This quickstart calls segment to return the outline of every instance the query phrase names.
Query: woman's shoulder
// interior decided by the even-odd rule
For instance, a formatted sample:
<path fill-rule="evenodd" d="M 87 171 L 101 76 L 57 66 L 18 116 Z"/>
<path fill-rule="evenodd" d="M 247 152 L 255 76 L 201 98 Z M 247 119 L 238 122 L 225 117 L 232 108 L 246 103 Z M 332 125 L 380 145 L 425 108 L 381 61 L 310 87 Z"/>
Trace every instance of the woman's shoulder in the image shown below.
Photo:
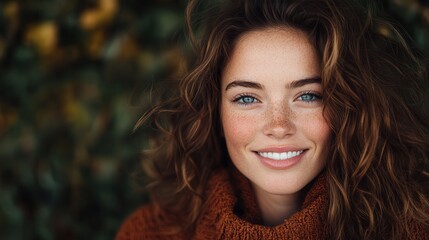
<path fill-rule="evenodd" d="M 128 216 L 125 220 L 120 227 L 115 239 L 118 240 L 157 239 L 184 239 L 181 233 L 176 231 L 176 233 L 169 226 L 167 217 L 153 204 L 149 204 L 141 207 L 137 209 Z"/>

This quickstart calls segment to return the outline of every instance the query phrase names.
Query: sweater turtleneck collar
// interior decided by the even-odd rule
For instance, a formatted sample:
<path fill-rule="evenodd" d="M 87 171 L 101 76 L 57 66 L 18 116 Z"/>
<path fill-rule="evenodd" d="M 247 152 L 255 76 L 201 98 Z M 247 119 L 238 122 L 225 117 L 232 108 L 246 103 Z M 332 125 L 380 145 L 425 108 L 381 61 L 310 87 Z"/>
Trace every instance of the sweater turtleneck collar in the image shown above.
<path fill-rule="evenodd" d="M 290 217 L 284 220 L 282 224 L 271 227 L 263 225 L 260 209 L 257 204 L 255 195 L 249 180 L 233 167 L 230 171 L 222 170 L 213 175 L 209 182 L 206 194 L 207 199 L 201 219 L 196 229 L 195 235 L 195 239 L 327 239 L 327 230 L 326 221 L 329 202 L 325 175 L 321 174 L 310 184 L 301 209 Z"/>

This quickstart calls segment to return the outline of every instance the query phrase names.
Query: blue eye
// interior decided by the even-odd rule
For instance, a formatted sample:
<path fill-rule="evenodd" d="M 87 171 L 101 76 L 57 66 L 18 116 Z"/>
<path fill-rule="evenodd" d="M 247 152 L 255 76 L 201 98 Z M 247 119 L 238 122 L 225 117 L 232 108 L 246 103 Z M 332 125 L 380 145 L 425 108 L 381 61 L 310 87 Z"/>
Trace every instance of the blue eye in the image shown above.
<path fill-rule="evenodd" d="M 300 100 L 304 102 L 309 103 L 320 100 L 322 97 L 320 95 L 311 93 L 306 93 L 301 95 L 297 98 Z"/>
<path fill-rule="evenodd" d="M 244 96 L 240 96 L 235 99 L 234 98 L 234 102 L 241 104 L 246 105 L 258 102 L 258 100 L 254 97 L 247 95 L 242 95 Z"/>

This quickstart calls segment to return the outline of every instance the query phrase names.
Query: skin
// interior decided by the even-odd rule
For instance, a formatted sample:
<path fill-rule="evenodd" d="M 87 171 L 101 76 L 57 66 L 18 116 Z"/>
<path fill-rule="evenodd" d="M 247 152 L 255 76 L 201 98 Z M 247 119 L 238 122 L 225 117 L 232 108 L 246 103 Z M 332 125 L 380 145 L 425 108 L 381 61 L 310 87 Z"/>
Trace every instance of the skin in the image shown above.
<path fill-rule="evenodd" d="M 239 171 L 251 181 L 265 224 L 271 226 L 278 225 L 300 209 L 303 199 L 303 188 L 319 175 L 324 167 L 331 133 L 326 120 L 323 116 L 323 90 L 320 83 L 321 69 L 317 52 L 303 31 L 287 27 L 269 28 L 247 32 L 238 39 L 232 52 L 231 57 L 222 74 L 221 89 L 222 89 L 221 116 L 223 131 L 230 158 Z M 279 162 L 262 156 L 257 152 L 287 152 L 303 152 L 299 155 Z"/>

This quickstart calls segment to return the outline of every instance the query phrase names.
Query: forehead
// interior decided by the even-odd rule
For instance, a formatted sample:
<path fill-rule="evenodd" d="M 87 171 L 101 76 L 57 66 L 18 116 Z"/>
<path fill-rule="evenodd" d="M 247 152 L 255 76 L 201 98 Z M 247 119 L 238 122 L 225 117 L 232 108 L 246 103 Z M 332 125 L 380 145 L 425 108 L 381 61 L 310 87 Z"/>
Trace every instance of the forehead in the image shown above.
<path fill-rule="evenodd" d="M 320 74 L 320 65 L 317 52 L 306 33 L 298 29 L 287 27 L 277 27 L 275 28 L 267 28 L 250 31 L 243 34 L 238 38 L 230 55 L 230 58 L 222 74 L 222 82 L 239 78 L 265 81 L 271 79 L 295 80 L 300 78 L 313 77 Z"/>
<path fill-rule="evenodd" d="M 260 28 L 245 32 L 240 35 L 236 42 L 241 42 L 241 44 L 245 44 L 242 42 L 248 42 L 257 41 L 261 43 L 268 43 L 279 42 L 279 43 L 299 40 L 297 41 L 305 40 L 306 43 L 310 43 L 307 33 L 297 28 L 285 26 L 279 26 L 275 27 L 268 27 Z"/>
<path fill-rule="evenodd" d="M 279 53 L 272 56 L 283 54 L 293 54 L 298 52 L 302 54 L 310 54 L 311 56 L 315 53 L 315 49 L 308 36 L 308 34 L 301 30 L 293 27 L 281 26 L 283 27 L 270 27 L 258 29 L 246 32 L 240 35 L 233 46 L 232 53 L 239 52 L 239 55 L 246 53 L 261 53 L 265 52 L 272 53 Z"/>

